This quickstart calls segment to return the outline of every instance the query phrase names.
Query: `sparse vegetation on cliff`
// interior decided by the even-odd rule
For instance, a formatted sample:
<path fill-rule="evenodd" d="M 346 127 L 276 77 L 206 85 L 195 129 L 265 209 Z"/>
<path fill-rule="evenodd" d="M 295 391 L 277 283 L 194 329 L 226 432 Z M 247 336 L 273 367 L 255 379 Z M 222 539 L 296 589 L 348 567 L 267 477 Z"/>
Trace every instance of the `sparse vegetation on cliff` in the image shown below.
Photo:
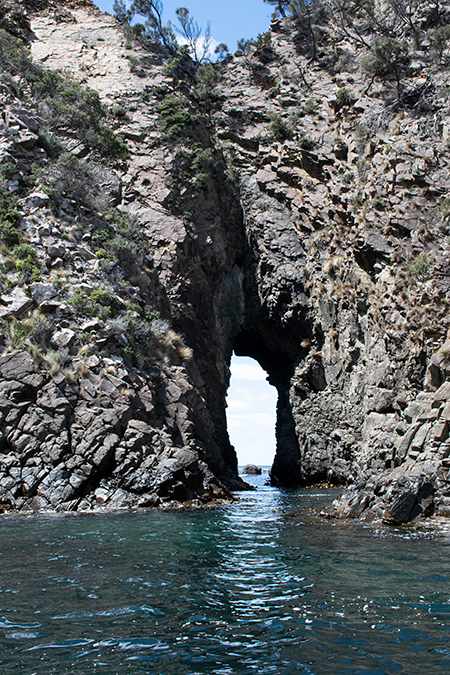
<path fill-rule="evenodd" d="M 409 403 L 441 386 L 447 376 L 439 351 L 449 330 L 448 233 L 448 95 L 446 77 L 448 16 L 443 3 L 386 2 L 382 14 L 377 3 L 315 1 L 271 3 L 278 16 L 270 31 L 240 44 L 237 52 L 218 63 L 205 62 L 194 41 L 181 48 L 163 21 L 161 3 L 132 3 L 146 13 L 147 25 L 133 26 L 126 5 L 117 2 L 117 19 L 106 30 L 98 13 L 72 9 L 81 29 L 89 21 L 86 41 L 62 54 L 59 41 L 45 58 L 72 66 L 73 76 L 34 63 L 24 45 L 0 33 L 4 88 L 0 198 L 2 355 L 0 369 L 5 382 L 20 382 L 25 419 L 37 409 L 52 415 L 52 431 L 40 456 L 45 476 L 60 466 L 62 487 L 22 497 L 19 478 L 7 498 L 16 509 L 35 501 L 46 509 L 53 497 L 64 508 L 95 508 L 95 491 L 102 480 L 106 504 L 132 505 L 161 504 L 168 496 L 199 500 L 227 492 L 215 480 L 235 480 L 234 457 L 227 441 L 224 412 L 229 355 L 234 345 L 260 357 L 280 392 L 278 434 L 282 441 L 273 474 L 283 483 L 337 482 L 414 464 L 417 441 L 401 447 L 411 428 Z M 426 417 L 431 435 L 416 452 L 428 462 L 444 452 L 445 430 Z M 61 24 L 36 17 L 34 48 L 67 34 Z M 189 457 L 161 480 L 158 467 L 177 453 Z M 5 444 L 20 464 L 16 433 L 4 425 Z M 179 16 L 192 39 L 198 40 L 196 23 L 187 10 Z M 72 463 L 84 474 L 76 483 Z M 61 439 L 70 436 L 70 453 Z M 24 448 L 34 442 L 22 434 Z"/>

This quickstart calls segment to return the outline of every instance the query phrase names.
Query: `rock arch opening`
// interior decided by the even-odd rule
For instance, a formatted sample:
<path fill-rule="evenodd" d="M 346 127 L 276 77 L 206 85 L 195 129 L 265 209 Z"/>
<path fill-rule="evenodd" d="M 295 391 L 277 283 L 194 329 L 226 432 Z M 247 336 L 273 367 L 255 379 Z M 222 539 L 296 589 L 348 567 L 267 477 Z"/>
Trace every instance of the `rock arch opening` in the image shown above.
<path fill-rule="evenodd" d="M 276 391 L 276 411 L 274 456 L 271 474 L 273 484 L 292 485 L 297 485 L 301 483 L 298 445 L 289 397 L 290 383 L 295 367 L 293 361 L 280 350 L 270 349 L 254 332 L 242 330 L 234 340 L 233 347 L 234 354 L 238 357 L 246 357 L 257 362 L 267 377 L 268 382 Z"/>
<path fill-rule="evenodd" d="M 254 359 L 232 355 L 230 369 L 231 375 L 229 388 L 227 394 L 227 423 L 230 440 L 235 449 L 240 467 L 249 464 L 253 464 L 261 467 L 272 466 L 275 454 L 276 444 L 275 432 L 276 420 L 277 390 L 267 382 L 267 374 Z"/>

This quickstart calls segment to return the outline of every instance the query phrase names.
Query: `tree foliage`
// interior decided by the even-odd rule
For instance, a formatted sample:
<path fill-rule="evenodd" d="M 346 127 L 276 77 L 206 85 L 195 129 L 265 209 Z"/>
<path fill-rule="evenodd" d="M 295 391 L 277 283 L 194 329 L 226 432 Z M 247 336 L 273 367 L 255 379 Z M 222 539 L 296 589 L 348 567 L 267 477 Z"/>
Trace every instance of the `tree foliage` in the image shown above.
<path fill-rule="evenodd" d="M 404 41 L 401 42 L 395 38 L 387 37 L 379 37 L 374 40 L 369 53 L 361 62 L 361 67 L 371 78 L 380 77 L 394 76 L 397 84 L 397 90 L 398 98 L 400 98 L 400 85 L 402 77 L 410 60 L 408 52 L 408 44 Z"/>
<path fill-rule="evenodd" d="M 211 39 L 210 24 L 209 21 L 204 32 L 186 7 L 181 7 L 176 10 L 178 26 L 169 21 L 165 23 L 163 19 L 163 3 L 159 0 L 134 0 L 128 9 L 125 0 L 115 0 L 113 8 L 117 20 L 123 24 L 127 24 L 134 34 L 147 48 L 150 43 L 158 44 L 166 48 L 173 57 L 187 52 L 196 64 L 206 60 L 211 46 Z M 147 20 L 143 24 L 130 25 L 135 15 L 142 16 Z M 181 38 L 181 49 L 176 37 L 177 33 Z"/>
<path fill-rule="evenodd" d="M 291 0 L 289 7 L 289 11 L 297 30 L 298 42 L 309 50 L 311 55 L 312 60 L 316 60 L 318 55 L 318 50 L 321 33 L 321 27 L 327 22 L 328 10 L 324 0 Z"/>
<path fill-rule="evenodd" d="M 449 47 L 450 43 L 450 23 L 428 32 L 427 37 L 430 42 L 430 52 L 433 58 L 440 64 L 442 64 L 444 53 Z"/>
<path fill-rule="evenodd" d="M 275 6 L 274 12 L 274 16 L 279 16 L 286 17 L 286 11 L 290 4 L 290 0 L 264 0 L 265 3 Z"/>
<path fill-rule="evenodd" d="M 202 29 L 197 23 L 187 8 L 181 7 L 175 11 L 181 28 L 174 28 L 185 42 L 191 56 L 196 63 L 201 63 L 207 58 L 211 44 L 211 38 L 210 23 L 208 22 L 203 37 L 202 34 Z"/>

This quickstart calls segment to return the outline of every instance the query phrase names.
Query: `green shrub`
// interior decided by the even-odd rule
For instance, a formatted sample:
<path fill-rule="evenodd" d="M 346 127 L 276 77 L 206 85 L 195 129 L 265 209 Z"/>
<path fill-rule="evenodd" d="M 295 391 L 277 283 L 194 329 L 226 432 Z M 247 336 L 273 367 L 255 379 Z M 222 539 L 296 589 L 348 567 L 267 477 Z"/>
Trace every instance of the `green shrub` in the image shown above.
<path fill-rule="evenodd" d="M 24 47 L 21 41 L 15 38 L 3 29 L 0 29 L 0 73 L 13 76 L 27 72 L 32 66 L 32 62 L 28 52 Z"/>
<path fill-rule="evenodd" d="M 213 159 L 214 152 L 212 148 L 196 148 L 192 154 L 191 168 L 195 171 L 201 168 L 205 168 L 209 167 Z"/>
<path fill-rule="evenodd" d="M 310 151 L 311 150 L 315 147 L 316 143 L 315 141 L 308 137 L 302 137 L 299 141 L 299 146 L 304 150 Z"/>
<path fill-rule="evenodd" d="M 430 53 L 435 60 L 441 63 L 445 51 L 448 47 L 450 42 L 450 25 L 448 24 L 437 29 L 429 31 L 427 34 L 430 44 Z"/>
<path fill-rule="evenodd" d="M 21 276 L 23 283 L 35 283 L 41 280 L 41 276 L 40 271 L 35 262 L 34 255 L 19 260 L 16 264 L 16 269 Z"/>
<path fill-rule="evenodd" d="M 35 259 L 36 255 L 35 249 L 31 245 L 27 244 L 19 244 L 14 247 L 13 252 L 13 256 L 20 260 L 24 260 L 28 258 Z"/>
<path fill-rule="evenodd" d="M 298 112 L 299 116 L 303 116 L 312 114 L 316 111 L 317 107 L 317 104 L 315 100 L 311 99 L 309 99 L 309 100 L 305 102 Z"/>
<path fill-rule="evenodd" d="M 360 207 L 364 202 L 364 198 L 362 193 L 358 193 L 352 197 L 350 201 L 351 204 L 354 210 Z"/>
<path fill-rule="evenodd" d="M 33 346 L 35 351 L 36 347 L 42 349 L 47 349 L 50 343 L 50 339 L 53 331 L 50 321 L 44 316 L 39 313 L 39 311 L 35 311 L 30 317 L 22 320 L 13 319 L 9 325 L 9 331 L 12 344 L 16 347 L 24 347 L 30 350 Z"/>
<path fill-rule="evenodd" d="M 375 39 L 372 44 L 368 55 L 361 60 L 361 70 L 371 78 L 394 76 L 397 82 L 397 89 L 398 97 L 400 94 L 400 82 L 410 61 L 409 47 L 406 41 L 401 42 L 395 38 L 383 36 Z"/>
<path fill-rule="evenodd" d="M 128 214 L 124 213 L 117 209 L 113 209 L 106 214 L 111 218 L 111 223 L 107 229 L 102 227 L 101 229 L 106 238 L 102 240 L 102 247 L 107 253 L 107 257 L 111 257 L 119 262 L 119 263 L 126 271 L 130 272 L 137 264 L 141 265 L 148 250 L 148 241 L 138 222 Z"/>
<path fill-rule="evenodd" d="M 63 153 L 54 164 L 37 174 L 36 179 L 42 184 L 42 188 L 51 198 L 51 207 L 58 208 L 65 196 L 94 210 L 104 210 L 110 202 L 111 196 L 102 185 L 114 182 L 114 178 L 110 171 L 99 164 L 78 159 L 73 153 Z"/>
<path fill-rule="evenodd" d="M 116 104 L 111 107 L 111 113 L 114 117 L 121 118 L 125 117 L 127 112 L 125 107 L 119 104 Z"/>
<path fill-rule="evenodd" d="M 205 103 L 213 103 L 217 101 L 220 96 L 215 88 L 221 77 L 221 73 L 212 63 L 198 65 L 196 73 L 196 85 L 193 91 L 194 97 L 199 101 Z"/>
<path fill-rule="evenodd" d="M 345 87 L 341 87 L 338 91 L 336 95 L 335 104 L 335 109 L 340 110 L 345 107 L 353 106 L 357 99 L 351 90 Z"/>
<path fill-rule="evenodd" d="M 187 108 L 187 100 L 173 94 L 169 94 L 165 98 L 157 107 L 159 113 L 161 117 L 161 121 L 160 128 L 166 138 L 172 139 L 188 132 L 187 127 L 192 126 L 198 118 L 198 115 L 192 115 Z"/>
<path fill-rule="evenodd" d="M 270 124 L 269 128 L 271 132 L 275 139 L 280 140 L 285 140 L 291 138 L 293 135 L 293 130 L 291 126 L 280 116 L 275 116 Z"/>
<path fill-rule="evenodd" d="M 209 174 L 204 172 L 203 172 L 197 174 L 194 178 L 194 184 L 198 186 L 203 186 L 207 184 L 209 176 Z"/>
<path fill-rule="evenodd" d="M 83 292 L 79 291 L 75 291 L 69 299 L 69 302 L 72 306 L 78 315 L 84 315 L 89 316 L 92 314 L 88 314 L 89 309 L 89 301 L 87 297 Z"/>
<path fill-rule="evenodd" d="M 140 259 L 140 255 L 139 246 L 131 240 L 119 234 L 114 237 L 108 244 L 108 249 L 123 267 L 130 268 L 139 263 Z"/>
<path fill-rule="evenodd" d="M 129 151 L 126 142 L 112 130 L 104 125 L 100 125 L 97 131 L 92 136 L 88 137 L 88 141 L 92 147 L 100 151 L 102 155 L 114 158 L 125 159 L 129 156 Z"/>
<path fill-rule="evenodd" d="M 16 168 L 14 163 L 12 162 L 4 162 L 0 167 L 0 182 L 4 180 L 8 180 L 12 179 L 16 172 Z"/>
<path fill-rule="evenodd" d="M 168 95 L 169 91 L 168 87 L 164 85 L 156 85 L 152 87 L 152 92 L 158 99 L 162 99 Z"/>
<path fill-rule="evenodd" d="M 102 244 L 106 242 L 111 240 L 115 236 L 114 229 L 107 225 L 101 226 L 95 228 L 91 236 L 92 241 L 98 244 Z"/>
<path fill-rule="evenodd" d="M 117 315 L 119 310 L 119 306 L 113 294 L 107 290 L 101 289 L 96 289 L 88 296 L 80 290 L 76 290 L 68 300 L 78 315 L 88 317 L 99 317 L 105 321 Z"/>
<path fill-rule="evenodd" d="M 21 215 L 17 209 L 18 203 L 16 197 L 11 193 L 5 189 L 0 187 L 0 241 L 11 247 L 20 243 L 21 238 L 18 229 L 21 219 Z"/>
<path fill-rule="evenodd" d="M 438 212 L 441 219 L 445 219 L 449 217 L 450 215 L 450 197 L 445 197 L 440 200 L 438 207 Z"/>
<path fill-rule="evenodd" d="M 33 64 L 33 68 L 26 74 L 26 78 L 31 86 L 34 94 L 34 98 L 39 101 L 39 109 L 44 125 L 52 129 L 53 133 L 68 127 L 75 131 L 80 139 L 91 148 L 95 149 L 105 156 L 120 157 L 127 156 L 128 152 L 126 144 L 110 129 L 101 122 L 107 113 L 96 91 L 64 77 L 55 71 L 45 70 Z M 42 135 L 42 144 L 45 149 L 46 135 L 45 131 Z M 55 149 L 50 146 L 50 156 L 56 156 Z M 54 139 L 51 144 L 56 145 Z"/>
<path fill-rule="evenodd" d="M 375 195 L 372 202 L 373 207 L 377 210 L 383 210 L 385 209 L 387 204 L 386 203 L 385 199 L 378 195 Z"/>
<path fill-rule="evenodd" d="M 414 275 L 422 275 L 426 273 L 430 264 L 430 261 L 428 256 L 424 251 L 416 256 L 411 258 L 408 263 L 408 270 Z"/>
<path fill-rule="evenodd" d="M 367 179 L 370 167 L 369 163 L 366 159 L 362 159 L 356 162 L 356 164 L 360 181 L 364 183 Z"/>
<path fill-rule="evenodd" d="M 357 138 L 363 141 L 367 141 L 370 137 L 371 136 L 371 132 L 369 128 L 365 125 L 360 123 L 356 126 L 355 130 L 355 134 Z"/>

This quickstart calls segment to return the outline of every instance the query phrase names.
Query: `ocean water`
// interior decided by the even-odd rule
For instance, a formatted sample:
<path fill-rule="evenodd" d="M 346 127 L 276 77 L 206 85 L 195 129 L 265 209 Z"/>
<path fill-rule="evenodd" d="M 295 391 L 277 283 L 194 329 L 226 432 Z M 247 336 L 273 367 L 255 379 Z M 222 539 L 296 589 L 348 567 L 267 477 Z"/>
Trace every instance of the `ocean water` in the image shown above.
<path fill-rule="evenodd" d="M 0 518 L 0 672 L 4 674 L 86 674 L 219 675 L 313 674 L 380 675 L 393 673 L 441 675 L 450 671 L 450 529 L 377 529 L 356 523 L 337 523 L 317 518 L 317 511 L 331 500 L 336 491 L 323 489 L 279 490 L 264 485 L 266 475 L 250 478 L 258 488 L 252 493 L 240 493 L 240 500 L 232 505 L 201 511 L 149 511 L 100 514 L 9 516 Z"/>

